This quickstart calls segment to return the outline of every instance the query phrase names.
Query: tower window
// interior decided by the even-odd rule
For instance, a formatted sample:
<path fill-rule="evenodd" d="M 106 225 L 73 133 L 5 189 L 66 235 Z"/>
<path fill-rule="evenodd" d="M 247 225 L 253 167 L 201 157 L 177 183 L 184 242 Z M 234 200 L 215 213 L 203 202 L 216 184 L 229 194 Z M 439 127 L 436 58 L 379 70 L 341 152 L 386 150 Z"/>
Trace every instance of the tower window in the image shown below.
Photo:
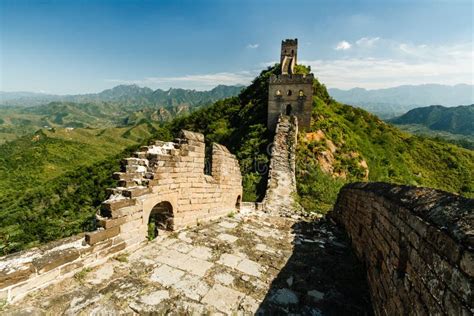
<path fill-rule="evenodd" d="M 281 96 L 281 90 L 277 90 L 276 93 L 277 96 Z"/>
<path fill-rule="evenodd" d="M 299 96 L 302 97 L 304 96 L 304 94 L 303 90 L 299 90 Z"/>
<path fill-rule="evenodd" d="M 288 116 L 292 114 L 292 108 L 291 104 L 287 104 L 286 109 L 286 115 L 288 115 Z"/>
<path fill-rule="evenodd" d="M 288 90 L 287 93 L 288 96 L 291 96 L 292 94 L 292 90 Z"/>

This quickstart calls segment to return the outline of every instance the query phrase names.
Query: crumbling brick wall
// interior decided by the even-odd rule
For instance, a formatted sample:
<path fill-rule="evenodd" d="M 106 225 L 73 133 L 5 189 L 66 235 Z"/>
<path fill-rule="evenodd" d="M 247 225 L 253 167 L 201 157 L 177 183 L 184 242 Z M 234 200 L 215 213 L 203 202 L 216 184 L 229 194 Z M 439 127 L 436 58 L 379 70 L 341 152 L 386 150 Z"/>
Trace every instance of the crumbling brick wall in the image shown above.
<path fill-rule="evenodd" d="M 296 178 L 295 174 L 296 160 L 296 149 L 298 129 L 298 119 L 294 116 L 279 115 L 279 117 L 272 147 L 270 167 L 268 177 L 267 188 L 265 197 L 263 201 L 263 206 L 264 210 L 274 213 L 293 213 L 298 205 L 294 198 L 296 194 Z"/>
<path fill-rule="evenodd" d="M 432 189 L 394 185 L 383 183 L 356 183 L 344 186 L 340 191 L 334 212 L 335 219 L 343 225 L 351 239 L 357 255 L 366 264 L 368 280 L 375 312 L 379 315 L 443 314 L 454 315 L 470 315 L 474 310 L 474 200 Z"/>
<path fill-rule="evenodd" d="M 95 266 L 105 262 L 110 257 L 124 250 L 134 249 L 146 240 L 149 216 L 153 209 L 161 205 L 168 207 L 171 215 L 172 223 L 171 228 L 177 229 L 220 217 L 238 210 L 242 194 L 241 175 L 237 159 L 222 145 L 214 144 L 212 150 L 212 175 L 204 175 L 205 148 L 204 135 L 182 130 L 180 138 L 173 143 L 156 142 L 152 145 L 144 147 L 131 158 L 125 159 L 122 172 L 115 173 L 114 177 L 119 180 L 119 187 L 110 189 L 110 198 L 102 204 L 102 210 L 98 217 L 99 230 L 52 242 L 37 248 L 13 254 L 0 258 L 0 302 L 4 300 L 10 302 L 20 299 L 30 292 L 71 276 L 85 268 Z"/>
<path fill-rule="evenodd" d="M 102 234 L 119 226 L 120 230 L 119 235 L 127 244 L 133 244 L 144 240 L 146 236 L 148 221 L 153 208 L 160 203 L 166 202 L 172 214 L 171 228 L 177 229 L 220 217 L 234 211 L 240 202 L 242 194 L 241 174 L 238 160 L 223 145 L 213 144 L 212 153 L 212 170 L 210 175 L 204 174 L 205 160 L 205 144 L 203 135 L 183 130 L 179 139 L 172 143 L 157 142 L 153 145 L 144 147 L 131 158 L 125 159 L 123 171 L 114 174 L 115 178 L 119 180 L 119 187 L 110 189 L 111 197 L 104 202 L 99 222 L 105 230 L 85 235 L 89 241 Z"/>

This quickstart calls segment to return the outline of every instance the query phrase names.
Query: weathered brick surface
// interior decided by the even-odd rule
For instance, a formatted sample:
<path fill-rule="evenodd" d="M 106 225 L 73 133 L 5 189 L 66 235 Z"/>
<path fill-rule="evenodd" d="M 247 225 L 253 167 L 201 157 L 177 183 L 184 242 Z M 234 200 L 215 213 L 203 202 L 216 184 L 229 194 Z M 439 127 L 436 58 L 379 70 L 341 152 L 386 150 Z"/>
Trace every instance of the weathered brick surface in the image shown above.
<path fill-rule="evenodd" d="M 428 314 L 468 315 L 474 312 L 473 244 L 474 212 L 474 200 L 433 189 L 393 185 L 384 183 L 354 183 L 341 188 L 333 214 L 335 219 L 345 227 L 356 253 L 367 265 L 367 276 L 371 290 L 374 309 L 378 315 Z"/>
<path fill-rule="evenodd" d="M 270 169 L 269 170 L 266 194 L 263 202 L 263 206 L 266 211 L 274 213 L 294 213 L 297 203 L 294 198 L 296 191 L 295 167 L 296 163 L 296 148 L 298 129 L 298 119 L 294 116 L 279 115 L 278 121 L 272 146 Z"/>
<path fill-rule="evenodd" d="M 109 189 L 110 198 L 103 203 L 102 212 L 100 222 L 103 227 L 111 227 L 116 226 L 112 220 L 120 218 L 120 236 L 125 237 L 130 241 L 132 233 L 145 232 L 139 236 L 145 241 L 146 235 L 146 228 L 152 208 L 161 202 L 167 202 L 171 205 L 173 218 L 173 228 L 178 229 L 222 216 L 236 209 L 237 201 L 241 199 L 242 191 L 240 167 L 236 158 L 223 145 L 213 144 L 212 153 L 211 175 L 204 174 L 205 160 L 205 150 L 204 135 L 183 130 L 179 138 L 173 143 L 167 143 L 158 141 L 151 145 L 142 147 L 139 152 L 135 153 L 135 157 L 124 159 L 122 172 L 115 173 L 114 177 L 120 180 L 121 187 Z M 133 214 L 140 214 L 139 218 L 132 219 Z"/>
<path fill-rule="evenodd" d="M 97 231 L 89 233 L 86 233 L 85 237 L 85 241 L 90 245 L 93 245 L 97 243 L 113 237 L 118 235 L 120 232 L 120 228 L 118 226 L 111 228 Z"/>

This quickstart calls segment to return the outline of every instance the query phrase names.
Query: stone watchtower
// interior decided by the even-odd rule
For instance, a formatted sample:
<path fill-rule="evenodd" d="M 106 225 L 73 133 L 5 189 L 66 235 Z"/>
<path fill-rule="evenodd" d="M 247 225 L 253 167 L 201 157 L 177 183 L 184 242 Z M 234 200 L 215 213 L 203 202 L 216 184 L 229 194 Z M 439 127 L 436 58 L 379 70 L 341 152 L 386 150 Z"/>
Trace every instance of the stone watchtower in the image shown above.
<path fill-rule="evenodd" d="M 312 102 L 313 90 L 312 85 L 314 77 L 313 74 L 306 75 L 300 74 L 295 74 L 295 68 L 297 61 L 297 39 L 289 39 L 282 41 L 280 62 L 281 68 L 281 75 L 271 75 L 269 82 L 268 113 L 267 126 L 269 130 L 274 131 L 280 114 L 297 116 L 299 128 L 306 129 L 310 127 L 311 114 L 312 110 Z"/>

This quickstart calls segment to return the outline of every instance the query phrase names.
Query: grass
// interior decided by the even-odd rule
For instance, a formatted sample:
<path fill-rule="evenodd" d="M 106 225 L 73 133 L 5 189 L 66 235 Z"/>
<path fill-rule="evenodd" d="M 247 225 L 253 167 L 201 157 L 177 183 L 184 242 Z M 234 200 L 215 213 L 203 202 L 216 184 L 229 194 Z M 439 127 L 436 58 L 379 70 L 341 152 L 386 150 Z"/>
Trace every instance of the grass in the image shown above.
<path fill-rule="evenodd" d="M 79 282 L 82 283 L 83 283 L 88 273 L 92 271 L 92 269 L 90 268 L 85 268 L 78 272 L 74 275 L 74 279 Z"/>

